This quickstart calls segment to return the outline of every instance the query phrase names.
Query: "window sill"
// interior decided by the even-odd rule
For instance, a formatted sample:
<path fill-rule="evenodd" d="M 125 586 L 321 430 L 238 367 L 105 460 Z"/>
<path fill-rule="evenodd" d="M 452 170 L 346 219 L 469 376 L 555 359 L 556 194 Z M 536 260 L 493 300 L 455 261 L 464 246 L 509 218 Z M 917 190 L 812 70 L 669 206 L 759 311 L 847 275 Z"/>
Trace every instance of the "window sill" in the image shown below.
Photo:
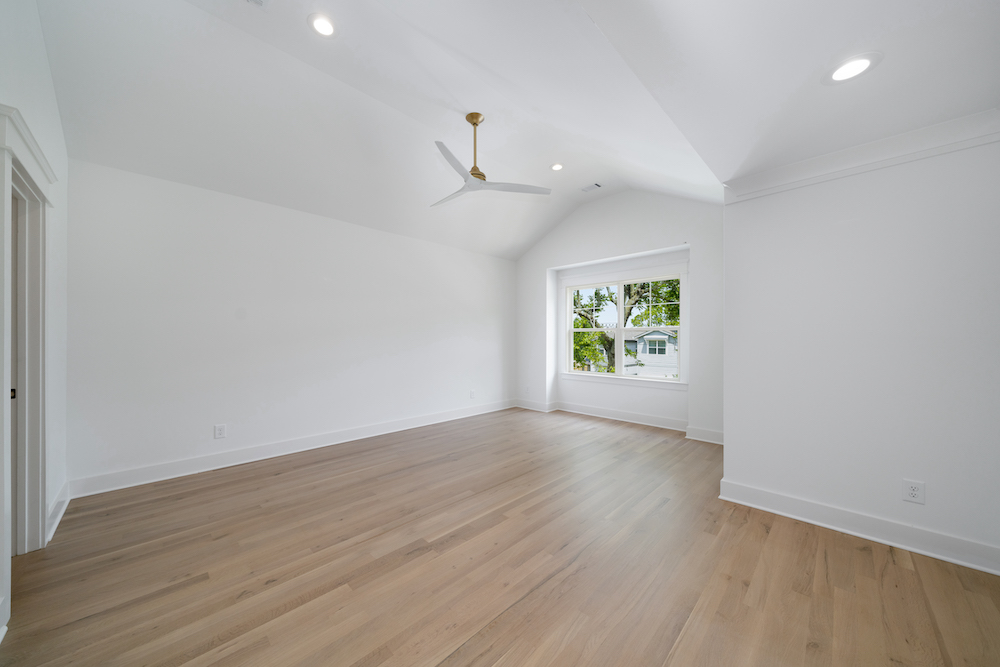
<path fill-rule="evenodd" d="M 565 380 L 592 382 L 611 384 L 622 384 L 631 386 L 678 391 L 688 391 L 688 383 L 684 382 L 662 379 L 606 374 L 594 374 L 564 371 L 560 373 L 560 379 Z"/>

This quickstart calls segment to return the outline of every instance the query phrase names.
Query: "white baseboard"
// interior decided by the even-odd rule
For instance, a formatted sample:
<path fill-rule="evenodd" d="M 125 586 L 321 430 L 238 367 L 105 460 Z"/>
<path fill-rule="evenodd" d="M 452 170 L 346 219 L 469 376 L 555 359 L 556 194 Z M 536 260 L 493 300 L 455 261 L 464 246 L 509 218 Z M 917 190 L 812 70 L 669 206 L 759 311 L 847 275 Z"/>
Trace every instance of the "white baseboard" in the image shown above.
<path fill-rule="evenodd" d="M 718 431 L 688 426 L 686 429 L 686 434 L 687 438 L 719 445 L 723 445 L 723 431 Z"/>
<path fill-rule="evenodd" d="M 1000 547 L 986 544 L 858 512 L 781 494 L 723 479 L 721 483 L 721 499 L 752 507 L 834 530 L 1000 576 Z"/>
<path fill-rule="evenodd" d="M 528 400 L 527 399 L 519 398 L 514 401 L 514 406 L 535 411 L 548 413 L 556 409 L 551 404 Z"/>
<path fill-rule="evenodd" d="M 656 415 L 641 414 L 595 406 L 590 406 L 561 402 L 557 402 L 551 405 L 556 409 L 574 413 L 606 418 L 633 423 L 670 429 L 684 431 L 687 426 L 686 420 L 675 419 Z"/>
<path fill-rule="evenodd" d="M 387 422 L 235 450 L 83 478 L 74 479 L 70 483 L 70 497 L 77 498 L 242 464 L 361 439 L 493 412 L 513 407 L 513 401 L 507 400 L 489 404 Z"/>
<path fill-rule="evenodd" d="M 543 403 L 520 398 L 513 401 L 516 407 L 542 412 L 551 412 L 555 410 L 560 410 L 573 413 L 606 418 L 633 423 L 685 431 L 688 438 L 722 445 L 722 432 L 687 427 L 684 420 L 617 410 L 600 407 L 561 402 Z"/>
<path fill-rule="evenodd" d="M 47 517 L 45 539 L 43 546 L 47 545 L 52 538 L 67 508 L 70 501 L 70 484 L 67 480 L 63 485 L 59 492 L 55 501 L 50 505 Z"/>

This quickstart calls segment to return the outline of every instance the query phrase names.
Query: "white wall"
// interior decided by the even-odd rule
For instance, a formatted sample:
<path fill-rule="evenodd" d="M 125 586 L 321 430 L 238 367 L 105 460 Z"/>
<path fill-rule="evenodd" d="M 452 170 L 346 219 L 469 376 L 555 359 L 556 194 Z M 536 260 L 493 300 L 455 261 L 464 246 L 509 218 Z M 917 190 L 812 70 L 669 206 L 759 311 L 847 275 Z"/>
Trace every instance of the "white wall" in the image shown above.
<path fill-rule="evenodd" d="M 67 187 L 68 177 L 67 150 L 37 10 L 34 0 L 4 0 L 0 5 L 0 104 L 18 108 L 58 179 L 48 190 L 52 205 L 47 211 L 45 316 L 46 392 L 46 482 L 47 508 L 54 527 L 68 498 L 66 459 L 66 331 L 67 293 L 66 289 L 67 237 Z"/>
<path fill-rule="evenodd" d="M 73 160 L 71 164 L 70 304 L 69 393 L 70 468 L 74 496 L 500 408 L 507 405 L 513 343 L 513 263 L 296 211 Z M 228 438 L 213 439 L 213 424 L 228 424 Z"/>
<path fill-rule="evenodd" d="M 649 192 L 629 191 L 595 201 L 576 210 L 521 258 L 517 268 L 518 329 L 517 334 L 517 395 L 520 404 L 537 409 L 564 408 L 647 423 L 685 427 L 693 437 L 722 442 L 722 206 Z M 690 383 L 686 392 L 670 386 L 643 386 L 625 381 L 561 380 L 556 355 L 556 289 L 553 268 L 684 245 L 690 245 L 688 281 L 691 295 Z"/>
<path fill-rule="evenodd" d="M 725 405 L 726 450 L 723 497 L 995 572 L 1000 571 L 1000 499 L 996 492 L 1000 458 L 997 422 L 1000 408 L 1000 143 L 992 143 L 745 201 L 726 206 Z M 926 481 L 926 506 L 901 501 L 903 478 Z"/>

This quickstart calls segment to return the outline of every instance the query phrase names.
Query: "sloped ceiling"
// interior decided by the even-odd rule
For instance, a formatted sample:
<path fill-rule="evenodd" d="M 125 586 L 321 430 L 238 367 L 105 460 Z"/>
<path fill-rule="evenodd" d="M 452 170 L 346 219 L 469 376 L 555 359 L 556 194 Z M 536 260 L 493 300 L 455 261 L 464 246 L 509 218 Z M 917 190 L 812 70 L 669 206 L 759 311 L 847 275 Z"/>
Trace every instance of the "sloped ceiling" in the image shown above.
<path fill-rule="evenodd" d="M 779 1 L 523 0 L 477 3 L 466 0 L 266 0 L 263 8 L 244 0 L 37 0 L 71 157 L 490 254 L 515 259 L 577 206 L 630 187 L 721 202 L 721 181 L 1000 106 L 1000 4 L 992 0 Z M 439 139 L 471 165 L 471 127 L 463 119 L 470 110 L 487 115 L 479 136 L 479 165 L 490 179 L 552 187 L 551 196 L 477 192 L 432 209 L 430 205 L 462 185 L 432 144 Z M 886 54 L 879 67 L 854 82 L 823 86 L 819 77 L 843 57 L 872 49 Z M 317 10 L 332 16 L 338 27 L 334 38 L 319 38 L 305 22 Z M 594 182 L 603 187 L 587 194 L 580 189 Z M 556 161 L 567 166 L 561 173 L 548 169 Z"/>
<path fill-rule="evenodd" d="M 748 2 L 729 0 L 668 1 L 642 0 L 582 0 L 585 6 L 633 70 L 722 182 L 991 109 L 1000 106 L 1000 2 L 989 0 L 759 0 Z M 881 52 L 885 59 L 868 74 L 837 85 L 823 85 L 820 80 L 846 58 L 869 51 Z"/>

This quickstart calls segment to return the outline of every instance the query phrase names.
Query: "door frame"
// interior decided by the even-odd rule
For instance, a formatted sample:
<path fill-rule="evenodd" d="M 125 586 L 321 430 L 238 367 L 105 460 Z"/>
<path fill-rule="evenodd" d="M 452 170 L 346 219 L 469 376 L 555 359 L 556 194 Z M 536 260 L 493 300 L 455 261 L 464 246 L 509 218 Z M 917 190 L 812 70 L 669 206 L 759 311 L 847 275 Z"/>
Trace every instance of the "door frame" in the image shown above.
<path fill-rule="evenodd" d="M 43 547 L 47 541 L 46 436 L 45 429 L 45 335 L 46 215 L 51 203 L 48 190 L 56 181 L 56 176 L 18 109 L 0 104 L 0 188 L 2 228 L 0 232 L 0 292 L 3 296 L 0 360 L 0 390 L 18 387 L 18 436 L 11 442 L 11 401 L 4 399 L 0 408 L 0 435 L 2 442 L 0 461 L 0 515 L 3 519 L 0 564 L 0 638 L 5 634 L 10 616 L 11 556 Z M 20 311 L 25 318 L 19 324 L 20 382 L 16 385 L 11 383 L 11 305 L 7 295 L 11 290 L 12 251 L 12 227 L 15 223 L 23 234 L 19 240 L 21 259 L 19 293 Z M 19 517 L 19 535 L 11 535 L 12 474 L 18 475 Z M 12 471 L 11 446 L 18 447 L 20 471 Z M 11 202 L 15 196 L 20 200 L 18 220 L 13 220 Z"/>
<path fill-rule="evenodd" d="M 45 201 L 18 164 L 11 164 L 11 194 L 19 200 L 17 220 L 11 220 L 11 229 L 4 228 L 5 245 L 15 236 L 18 247 L 11 247 L 9 256 L 4 252 L 5 263 L 10 262 L 19 272 L 16 280 L 18 313 L 16 318 L 18 349 L 17 378 L 12 377 L 10 386 L 17 389 L 16 439 L 11 440 L 11 448 L 17 448 L 17 469 L 10 472 L 18 478 L 11 488 L 19 495 L 11 508 L 19 513 L 14 522 L 18 533 L 12 536 L 13 556 L 45 547 L 47 512 L 45 418 L 45 338 L 44 334 L 45 254 Z M 17 253 L 17 261 L 12 263 L 13 253 Z M 11 273 L 5 265 L 5 278 Z M 5 306 L 5 318 L 11 315 Z M 16 224 L 17 235 L 11 234 Z"/>

